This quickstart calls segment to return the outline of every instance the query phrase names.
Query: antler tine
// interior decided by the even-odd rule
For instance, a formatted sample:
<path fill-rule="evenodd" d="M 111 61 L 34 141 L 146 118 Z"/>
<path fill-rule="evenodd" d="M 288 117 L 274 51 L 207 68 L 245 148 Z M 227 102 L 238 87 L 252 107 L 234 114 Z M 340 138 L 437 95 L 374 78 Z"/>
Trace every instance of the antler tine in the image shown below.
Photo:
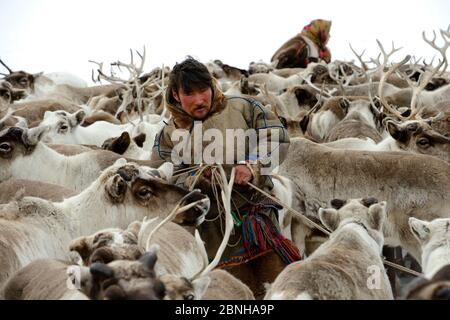
<path fill-rule="evenodd" d="M 97 82 L 94 77 L 94 73 L 95 75 L 94 70 L 95 69 L 91 69 L 91 78 L 94 83 L 96 83 Z"/>
<path fill-rule="evenodd" d="M 99 79 L 103 79 L 109 82 L 114 83 L 119 83 L 123 84 L 128 88 L 129 88 L 129 84 L 124 80 L 119 78 L 112 75 L 111 76 L 107 76 L 103 71 L 103 62 L 100 63 L 92 60 L 88 60 L 88 61 L 97 65 L 98 67 L 97 71 L 99 75 L 98 77 Z"/>
<path fill-rule="evenodd" d="M 352 75 L 348 76 L 344 69 L 344 64 L 341 64 L 339 68 L 343 76 L 344 81 L 343 84 L 344 86 L 348 86 L 355 77 L 356 75 L 355 71 L 353 71 L 354 73 Z M 352 70 L 354 69 L 350 67 Z"/>
<path fill-rule="evenodd" d="M 133 65 L 134 63 L 133 51 L 130 47 L 130 64 Z"/>
<path fill-rule="evenodd" d="M 329 74 L 330 78 L 334 80 L 338 85 L 340 90 L 341 90 L 341 95 L 344 95 L 345 97 L 345 90 L 344 85 L 342 81 L 339 77 L 339 68 L 340 67 L 336 66 L 333 68 L 331 64 L 328 65 Z M 336 70 L 335 74 L 334 75 L 334 70 Z"/>
<path fill-rule="evenodd" d="M 366 50 L 365 48 L 362 53 L 359 56 L 357 53 L 353 48 L 350 42 L 349 44 L 350 48 L 355 55 L 358 59 L 361 64 L 361 68 L 362 67 L 364 71 L 368 71 L 368 68 L 366 64 L 363 60 L 362 57 L 364 54 Z"/>
<path fill-rule="evenodd" d="M 365 52 L 366 54 L 366 49 L 363 50 L 363 52 L 361 52 L 361 54 L 356 53 L 355 48 L 354 50 L 351 43 L 349 43 L 350 48 L 355 56 L 356 56 L 361 64 L 361 69 L 362 67 L 364 71 L 368 71 L 369 69 L 369 68 L 366 63 L 362 58 L 364 54 Z"/>
<path fill-rule="evenodd" d="M 0 58 L 0 63 L 7 69 L 10 74 L 14 73 L 13 72 Z"/>
<path fill-rule="evenodd" d="M 438 111 L 440 112 L 435 116 L 424 119 L 425 120 L 431 124 L 432 122 L 436 122 L 440 120 L 444 117 L 444 113 L 442 111 Z"/>
<path fill-rule="evenodd" d="M 426 59 L 424 59 L 423 63 L 425 67 L 427 67 L 432 66 L 432 65 L 434 62 L 434 60 L 436 56 L 433 56 L 433 57 L 430 63 L 428 63 L 430 64 L 426 63 Z"/>
<path fill-rule="evenodd" d="M 307 84 L 312 88 L 318 92 L 321 92 L 322 90 L 316 86 L 311 82 L 311 75 L 310 75 L 306 77 L 301 76 L 303 75 L 297 74 L 297 76 L 303 80 Z M 329 98 L 333 96 L 333 95 L 336 91 L 335 87 L 334 89 L 330 90 L 326 90 L 325 92 L 322 92 L 328 96 L 328 98 Z"/>
<path fill-rule="evenodd" d="M 408 118 L 413 117 L 417 112 L 416 104 L 420 93 L 439 70 L 443 67 L 442 74 L 446 70 L 448 65 L 446 56 L 446 52 L 450 45 L 450 39 L 446 39 L 446 32 L 441 29 L 441 35 L 444 40 L 444 43 L 442 47 L 439 47 L 436 43 L 437 34 L 433 29 L 433 39 L 431 40 L 426 37 L 425 31 L 422 32 L 422 36 L 423 40 L 427 43 L 433 48 L 437 50 L 442 56 L 442 60 L 440 60 L 437 66 L 428 71 L 426 69 L 420 76 L 417 85 L 412 85 L 413 91 L 411 101 L 411 114 Z"/>
<path fill-rule="evenodd" d="M 375 58 L 370 58 L 370 62 L 376 65 L 377 68 L 381 67 L 380 56 L 381 58 L 381 53 L 379 53 L 377 57 L 374 59 Z"/>
<path fill-rule="evenodd" d="M 416 65 L 418 65 L 423 58 L 424 57 L 419 57 L 419 59 L 418 59 L 413 55 L 411 59 L 411 64 Z"/>
<path fill-rule="evenodd" d="M 388 54 L 385 50 L 381 42 L 377 39 L 376 40 L 376 41 L 382 53 L 383 57 L 383 63 L 382 65 L 383 67 L 387 65 L 389 58 L 396 52 L 402 49 L 402 47 L 396 48 L 395 49 L 394 41 L 392 41 L 392 48 L 390 52 Z"/>
<path fill-rule="evenodd" d="M 450 39 L 446 38 L 447 34 L 445 31 L 441 30 L 441 35 L 444 40 L 444 43 L 442 47 L 439 47 L 436 43 L 436 33 L 433 29 L 433 38 L 434 39 L 430 40 L 426 37 L 426 35 L 425 31 L 422 32 L 422 36 L 423 40 L 427 43 L 433 48 L 437 50 L 442 56 L 443 60 L 439 63 L 437 68 L 435 68 L 433 76 L 442 66 L 444 66 L 443 71 L 444 73 L 448 66 L 448 64 L 446 56 L 446 52 L 450 45 Z"/>
<path fill-rule="evenodd" d="M 403 120 L 405 120 L 408 118 L 403 117 L 399 112 L 393 109 L 385 99 L 384 100 L 383 93 L 384 85 L 389 76 L 394 72 L 401 66 L 405 64 L 406 62 L 410 60 L 411 56 L 407 55 L 402 61 L 391 66 L 388 71 L 383 74 L 380 80 L 380 81 L 378 89 L 378 95 L 383 106 L 390 112 L 396 116 Z"/>
<path fill-rule="evenodd" d="M 146 55 L 146 48 L 144 44 L 143 48 L 143 52 L 142 56 L 138 51 L 136 51 L 140 57 L 141 59 L 141 64 L 138 70 L 140 70 L 141 73 L 142 71 L 145 63 Z"/>
<path fill-rule="evenodd" d="M 379 112 L 380 112 L 376 106 L 375 105 L 373 101 L 372 91 L 371 89 L 373 81 L 371 76 L 370 75 L 369 80 L 368 95 L 370 103 L 373 109 L 378 111 Z"/>

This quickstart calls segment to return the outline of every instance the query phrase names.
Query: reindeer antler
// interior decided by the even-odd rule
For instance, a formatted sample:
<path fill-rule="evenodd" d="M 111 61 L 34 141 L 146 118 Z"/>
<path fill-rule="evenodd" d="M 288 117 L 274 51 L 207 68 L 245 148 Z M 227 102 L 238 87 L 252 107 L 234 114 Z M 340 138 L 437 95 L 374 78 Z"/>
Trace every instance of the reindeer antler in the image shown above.
<path fill-rule="evenodd" d="M 143 110 L 145 101 L 149 106 L 149 101 L 155 98 L 160 94 L 163 94 L 164 90 L 164 66 L 162 73 L 162 85 L 159 84 L 159 78 L 158 74 L 148 77 L 145 82 L 141 83 L 140 77 L 142 75 L 146 57 L 146 49 L 144 45 L 142 54 L 136 50 L 137 55 L 140 57 L 140 61 L 139 66 L 135 61 L 133 52 L 130 48 L 130 63 L 126 63 L 119 61 L 111 63 L 111 67 L 116 67 L 121 71 L 124 67 L 128 72 L 130 77 L 126 80 L 115 76 L 111 69 L 111 76 L 107 76 L 102 70 L 103 64 L 95 61 L 89 61 L 98 65 L 98 80 L 103 79 L 112 83 L 120 83 L 126 87 L 126 92 L 125 97 L 126 97 L 117 111 L 116 116 L 121 112 L 125 112 L 128 120 L 128 115 L 127 106 L 135 100 L 136 102 L 136 106 L 141 122 L 144 121 Z M 156 94 L 149 97 L 145 97 L 145 88 L 151 85 L 155 85 L 159 90 Z M 94 76 L 92 76 L 93 80 L 95 81 Z"/>
<path fill-rule="evenodd" d="M 0 63 L 7 69 L 10 74 L 14 73 L 13 72 L 0 58 Z"/>
<path fill-rule="evenodd" d="M 377 57 L 376 59 L 372 59 L 371 57 L 371 61 L 377 65 L 379 67 L 386 67 L 390 57 L 396 52 L 397 52 L 402 49 L 402 47 L 396 48 L 395 49 L 394 41 L 392 41 L 392 47 L 390 52 L 388 54 L 385 50 L 381 42 L 377 39 L 376 40 L 376 41 L 381 51 L 381 52 Z M 383 57 L 383 62 L 381 63 L 379 59 L 382 53 Z"/>
<path fill-rule="evenodd" d="M 423 40 L 427 43 L 433 48 L 437 50 L 442 56 L 442 58 L 436 67 L 429 70 L 425 70 L 420 76 L 417 82 L 417 84 L 410 80 L 408 76 L 404 78 L 412 89 L 411 106 L 410 104 L 411 113 L 407 120 L 413 117 L 418 113 L 417 102 L 419 95 L 423 90 L 426 86 L 439 71 L 442 68 L 441 74 L 447 69 L 448 65 L 446 54 L 447 51 L 450 46 L 450 24 L 447 31 L 441 29 L 440 33 L 445 43 L 440 47 L 436 44 L 436 40 L 437 36 L 435 31 L 433 31 L 433 39 L 429 40 L 426 36 L 425 31 L 422 32 L 422 36 Z"/>
<path fill-rule="evenodd" d="M 410 60 L 411 56 L 407 55 L 403 60 L 398 63 L 395 64 L 390 67 L 387 72 L 383 72 L 383 74 L 380 80 L 379 86 L 378 89 L 378 95 L 383 106 L 384 107 L 390 112 L 399 118 L 403 120 L 409 119 L 404 117 L 387 102 L 383 96 L 383 93 L 384 85 L 388 77 L 393 73 L 400 67 Z"/>
<path fill-rule="evenodd" d="M 366 50 L 364 49 L 362 53 L 358 55 L 356 51 L 353 48 L 350 42 L 349 44 L 350 48 L 357 58 L 361 64 L 361 66 L 366 73 L 368 70 L 368 68 L 366 62 L 363 61 L 362 57 L 364 54 Z"/>
<path fill-rule="evenodd" d="M 446 52 L 450 45 L 450 26 L 449 24 L 447 31 L 443 31 L 441 28 L 440 33 L 444 41 L 444 45 L 440 48 L 436 43 L 436 33 L 433 29 L 433 39 L 431 40 L 427 39 L 425 32 L 426 31 L 423 31 L 422 36 L 423 40 L 427 43 L 433 48 L 437 50 L 442 56 L 442 60 L 438 65 L 433 71 L 433 76 L 443 65 L 444 67 L 442 71 L 443 72 L 447 69 L 448 65 L 447 59 L 446 56 Z"/>

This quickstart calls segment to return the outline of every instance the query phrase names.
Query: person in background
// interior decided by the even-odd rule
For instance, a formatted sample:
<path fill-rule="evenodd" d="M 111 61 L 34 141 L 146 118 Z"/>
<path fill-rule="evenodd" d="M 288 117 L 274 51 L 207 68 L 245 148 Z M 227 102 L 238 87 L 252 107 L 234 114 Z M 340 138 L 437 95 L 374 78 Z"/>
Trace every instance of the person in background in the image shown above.
<path fill-rule="evenodd" d="M 312 21 L 304 27 L 302 31 L 282 45 L 275 53 L 271 59 L 271 61 L 276 69 L 289 68 L 305 68 L 311 62 L 325 61 L 328 64 L 331 60 L 331 53 L 327 46 L 326 46 L 330 37 L 330 32 L 332 21 L 317 19 Z"/>

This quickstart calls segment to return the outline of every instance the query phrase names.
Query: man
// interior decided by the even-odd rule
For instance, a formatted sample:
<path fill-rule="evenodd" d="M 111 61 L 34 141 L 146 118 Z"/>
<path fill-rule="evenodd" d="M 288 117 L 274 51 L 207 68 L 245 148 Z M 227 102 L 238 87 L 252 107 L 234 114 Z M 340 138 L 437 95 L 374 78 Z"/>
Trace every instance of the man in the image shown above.
<path fill-rule="evenodd" d="M 326 46 L 330 37 L 331 21 L 317 19 L 312 21 L 303 28 L 302 32 L 289 40 L 285 43 L 276 51 L 271 60 L 277 69 L 286 68 L 306 68 L 310 62 L 318 62 L 322 60 L 328 63 L 331 61 L 331 53 L 327 46 Z"/>
<path fill-rule="evenodd" d="M 166 96 L 167 107 L 173 117 L 155 139 L 155 144 L 153 148 L 152 159 L 163 159 L 177 164 L 176 169 L 193 166 L 202 163 L 221 163 L 228 174 L 235 167 L 235 185 L 233 189 L 232 204 L 235 226 L 235 232 L 230 242 L 235 244 L 228 247 L 223 256 L 223 265 L 232 260 L 234 265 L 244 264 L 268 249 L 275 242 L 280 245 L 272 250 L 278 252 L 292 252 L 292 244 L 278 232 L 272 231 L 277 229 L 277 206 L 259 193 L 247 185 L 249 181 L 268 191 L 273 187 L 270 176 L 261 174 L 264 170 L 281 163 L 284 159 L 289 146 L 289 135 L 277 117 L 254 99 L 246 96 L 237 96 L 227 97 L 222 94 L 216 82 L 203 64 L 190 57 L 175 66 L 170 75 Z M 215 205 L 216 201 L 212 198 L 212 207 L 206 221 L 200 227 L 201 237 L 205 241 L 209 259 L 213 258 L 222 239 L 220 220 Z M 195 180 L 197 187 L 212 197 L 211 172 L 206 172 L 199 178 L 186 174 L 176 182 L 189 188 Z M 231 141 L 225 139 L 230 132 L 237 133 L 255 134 L 258 140 L 258 145 L 246 144 L 242 135 Z M 257 232 L 261 233 L 262 228 L 269 234 L 265 244 L 252 242 L 253 234 Z M 217 147 L 212 153 L 212 162 L 204 157 L 211 143 L 211 133 L 215 133 L 214 143 Z M 297 252 L 289 256 L 281 254 L 285 264 L 300 259 Z M 244 153 L 240 154 L 238 148 L 245 144 Z M 215 141 L 221 136 L 223 141 Z M 186 141 L 178 139 L 183 136 Z"/>

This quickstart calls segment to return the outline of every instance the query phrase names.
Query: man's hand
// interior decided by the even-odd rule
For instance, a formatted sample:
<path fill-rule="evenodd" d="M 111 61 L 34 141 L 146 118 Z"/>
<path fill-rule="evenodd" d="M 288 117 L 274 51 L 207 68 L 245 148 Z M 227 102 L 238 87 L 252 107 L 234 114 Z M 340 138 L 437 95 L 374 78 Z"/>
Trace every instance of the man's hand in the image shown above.
<path fill-rule="evenodd" d="M 240 185 L 245 185 L 252 180 L 252 174 L 249 168 L 245 165 L 236 165 L 235 168 L 235 184 Z"/>

